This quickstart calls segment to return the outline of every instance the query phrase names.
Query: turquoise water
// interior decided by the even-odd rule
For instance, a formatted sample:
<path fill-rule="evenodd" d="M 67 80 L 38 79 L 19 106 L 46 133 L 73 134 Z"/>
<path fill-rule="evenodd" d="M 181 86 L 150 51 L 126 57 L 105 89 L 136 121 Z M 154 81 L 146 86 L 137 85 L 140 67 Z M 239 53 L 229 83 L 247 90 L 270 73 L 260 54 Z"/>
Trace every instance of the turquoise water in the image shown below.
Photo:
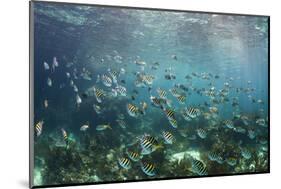
<path fill-rule="evenodd" d="M 35 127 L 34 145 L 35 155 L 34 185 L 44 185 L 103 182 L 215 175 L 264 172 L 268 170 L 268 18 L 260 16 L 246 16 L 130 9 L 35 2 L 34 7 L 34 123 L 42 122 L 40 134 Z M 169 132 L 173 137 L 173 143 L 168 145 L 163 136 L 163 131 Z M 154 150 L 148 154 L 144 153 L 142 142 L 150 143 Z M 121 86 L 127 90 L 125 96 L 118 92 L 116 97 L 112 92 Z M 136 116 L 132 116 L 128 110 L 128 103 L 136 107 Z M 128 155 L 128 150 L 141 156 L 134 162 Z M 93 87 L 97 90 L 102 90 L 102 102 L 96 96 Z M 151 101 L 151 96 L 163 100 L 159 106 Z M 128 158 L 130 166 L 125 166 L 120 162 L 120 158 Z M 156 91 L 160 88 L 166 92 L 165 98 L 161 98 Z M 116 71 L 117 83 L 113 82 L 113 78 L 108 70 Z M 102 74 L 110 78 L 110 87 L 106 86 Z M 145 135 L 153 136 L 157 144 L 146 140 Z M 93 104 L 101 107 L 101 112 L 94 111 Z M 192 116 L 191 109 L 196 109 L 199 113 Z M 174 87 L 180 94 L 174 94 L 170 92 Z M 173 119 L 166 114 L 169 109 L 173 114 Z M 145 163 L 151 164 L 149 170 L 145 170 Z M 176 120 L 176 126 L 172 126 L 171 119 Z M 182 102 L 176 98 L 180 96 L 185 99 Z M 167 74 L 175 78 L 166 79 Z M 185 111 L 190 115 L 186 117 L 183 115 Z M 120 126 L 120 119 L 126 126 Z M 101 124 L 104 130 L 98 129 Z M 143 108 L 144 103 L 148 106 Z"/>

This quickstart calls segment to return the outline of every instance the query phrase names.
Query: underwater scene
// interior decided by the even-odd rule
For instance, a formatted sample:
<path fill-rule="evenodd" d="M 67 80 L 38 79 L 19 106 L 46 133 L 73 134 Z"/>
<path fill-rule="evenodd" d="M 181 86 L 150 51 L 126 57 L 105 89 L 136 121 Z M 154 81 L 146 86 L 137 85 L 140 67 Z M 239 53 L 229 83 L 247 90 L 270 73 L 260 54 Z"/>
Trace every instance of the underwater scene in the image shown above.
<path fill-rule="evenodd" d="M 209 176 L 214 175 L 228 175 L 248 173 L 264 173 L 269 171 L 269 144 L 268 49 L 268 17 L 156 10 L 41 2 L 32 2 L 34 29 L 34 123 L 34 157 L 33 186 L 90 183 L 98 183 Z"/>

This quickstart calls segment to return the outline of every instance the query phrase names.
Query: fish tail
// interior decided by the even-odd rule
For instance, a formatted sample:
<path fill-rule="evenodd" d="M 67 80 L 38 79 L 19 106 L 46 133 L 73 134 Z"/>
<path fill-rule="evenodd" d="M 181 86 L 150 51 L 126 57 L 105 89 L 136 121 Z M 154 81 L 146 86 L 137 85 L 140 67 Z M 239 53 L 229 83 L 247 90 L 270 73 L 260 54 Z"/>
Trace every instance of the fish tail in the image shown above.
<path fill-rule="evenodd" d="M 156 145 L 156 150 L 159 149 L 160 149 L 164 148 L 163 144 L 158 144 L 160 145 Z"/>

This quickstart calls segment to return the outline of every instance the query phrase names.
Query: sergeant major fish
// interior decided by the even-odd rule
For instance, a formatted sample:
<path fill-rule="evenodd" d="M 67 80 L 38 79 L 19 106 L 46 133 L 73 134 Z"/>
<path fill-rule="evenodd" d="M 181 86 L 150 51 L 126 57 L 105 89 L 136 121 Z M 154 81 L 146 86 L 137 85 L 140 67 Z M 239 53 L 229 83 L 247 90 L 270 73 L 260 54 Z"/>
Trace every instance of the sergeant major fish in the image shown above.
<path fill-rule="evenodd" d="M 126 169 L 130 169 L 131 167 L 131 163 L 129 159 L 127 158 L 120 158 L 118 159 L 118 163 L 122 168 Z"/>
<path fill-rule="evenodd" d="M 111 87 L 112 86 L 112 82 L 111 78 L 104 74 L 101 76 L 102 83 L 107 87 Z"/>
<path fill-rule="evenodd" d="M 66 147 L 68 147 L 69 140 L 67 132 L 62 128 L 62 130 L 61 128 L 63 138 L 66 144 Z"/>
<path fill-rule="evenodd" d="M 39 137 L 42 133 L 42 132 L 44 121 L 39 121 L 35 126 L 36 136 Z"/>
<path fill-rule="evenodd" d="M 103 98 L 105 97 L 105 92 L 101 89 L 95 88 L 94 86 L 93 91 L 94 89 L 94 94 L 96 98 L 97 102 L 101 103 Z"/>
<path fill-rule="evenodd" d="M 166 144 L 173 144 L 174 140 L 174 139 L 173 135 L 169 132 L 168 131 L 164 131 L 163 130 L 162 135 L 164 139 Z"/>
<path fill-rule="evenodd" d="M 163 147 L 163 146 L 159 144 L 157 140 L 152 136 L 146 134 L 144 135 L 140 138 L 140 143 L 142 150 L 141 154 L 144 155 L 146 155 L 150 154 L 156 150 Z"/>
<path fill-rule="evenodd" d="M 192 167 L 192 171 L 197 174 L 201 176 L 203 175 L 207 175 L 207 169 L 205 164 L 201 161 L 196 159 L 192 159 L 192 163 L 191 161 Z"/>
<path fill-rule="evenodd" d="M 145 162 L 142 162 L 141 165 L 141 170 L 147 175 L 153 177 L 151 176 L 155 176 L 156 172 L 156 168 L 154 164 L 149 163 Z"/>
<path fill-rule="evenodd" d="M 126 153 L 131 160 L 135 162 L 139 161 L 142 157 L 139 153 L 132 151 L 128 151 L 127 149 Z"/>
<path fill-rule="evenodd" d="M 139 113 L 139 108 L 138 107 L 134 105 L 129 103 L 128 105 L 127 103 L 127 111 L 129 115 L 133 117 L 137 117 Z"/>
<path fill-rule="evenodd" d="M 205 139 L 207 137 L 207 133 L 204 129 L 200 128 L 198 130 L 197 128 L 197 132 L 198 136 L 202 139 Z"/>

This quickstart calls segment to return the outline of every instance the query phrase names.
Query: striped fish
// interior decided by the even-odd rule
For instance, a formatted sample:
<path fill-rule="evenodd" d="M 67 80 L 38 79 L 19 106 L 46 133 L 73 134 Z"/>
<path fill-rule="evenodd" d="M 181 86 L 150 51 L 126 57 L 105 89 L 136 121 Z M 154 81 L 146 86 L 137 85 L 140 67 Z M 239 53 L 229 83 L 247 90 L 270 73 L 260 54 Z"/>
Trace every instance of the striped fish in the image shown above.
<path fill-rule="evenodd" d="M 174 88 L 170 89 L 169 88 L 170 93 L 175 97 L 177 98 L 178 97 L 182 94 L 181 93 L 178 89 Z"/>
<path fill-rule="evenodd" d="M 115 89 L 120 96 L 127 96 L 127 92 L 126 88 L 120 85 L 118 85 Z"/>
<path fill-rule="evenodd" d="M 160 99 L 160 98 L 155 97 L 151 96 L 150 99 L 152 104 L 156 107 L 161 107 L 162 104 L 160 103 L 162 103 Z"/>
<path fill-rule="evenodd" d="M 143 155 L 147 155 L 153 152 L 159 148 L 162 147 L 162 146 L 158 144 L 158 142 L 153 136 L 147 135 L 143 135 L 140 139 L 140 145 L 142 149 L 142 150 L 141 154 Z"/>
<path fill-rule="evenodd" d="M 156 172 L 156 170 L 155 165 L 150 163 L 144 162 L 142 162 L 141 165 L 141 169 L 146 175 L 151 176 L 155 176 Z"/>
<path fill-rule="evenodd" d="M 154 76 L 150 75 L 144 75 L 143 78 L 143 82 L 147 85 L 152 85 L 153 81 L 155 78 Z"/>
<path fill-rule="evenodd" d="M 191 108 L 186 109 L 186 113 L 189 117 L 193 119 L 200 115 L 200 110 L 197 108 L 189 107 Z"/>
<path fill-rule="evenodd" d="M 114 70 L 108 69 L 109 75 L 111 76 L 113 83 L 117 83 L 117 78 L 119 77 L 119 73 L 118 72 Z"/>
<path fill-rule="evenodd" d="M 119 165 L 123 168 L 126 169 L 130 169 L 131 167 L 131 163 L 129 159 L 127 158 L 119 158 L 118 161 Z"/>
<path fill-rule="evenodd" d="M 186 96 L 185 95 L 181 95 L 177 97 L 178 100 L 180 104 L 184 104 L 186 100 Z"/>
<path fill-rule="evenodd" d="M 216 161 L 218 155 L 216 154 L 218 153 L 213 152 L 209 152 L 208 155 L 209 160 L 214 161 Z"/>
<path fill-rule="evenodd" d="M 167 95 L 167 92 L 164 90 L 160 88 L 159 89 L 158 87 L 157 92 L 160 98 L 166 99 Z"/>
<path fill-rule="evenodd" d="M 36 136 L 39 137 L 42 133 L 42 132 L 44 121 L 39 121 L 35 126 Z"/>
<path fill-rule="evenodd" d="M 63 138 L 66 143 L 67 147 L 68 145 L 68 138 L 69 140 L 67 132 L 62 128 L 62 130 L 61 128 Z"/>
<path fill-rule="evenodd" d="M 214 99 L 216 95 L 215 91 L 211 90 L 209 91 L 207 91 L 206 96 L 211 97 L 209 98 Z"/>
<path fill-rule="evenodd" d="M 97 102 L 101 103 L 103 98 L 105 97 L 105 92 L 101 89 L 95 88 L 94 86 L 94 92 Z"/>
<path fill-rule="evenodd" d="M 132 161 L 136 162 L 140 160 L 142 156 L 138 153 L 136 153 L 138 152 L 128 151 L 126 152 L 128 156 Z"/>
<path fill-rule="evenodd" d="M 189 113 L 185 110 L 181 111 L 181 113 L 183 117 L 186 121 L 191 121 L 192 120 L 188 114 Z"/>
<path fill-rule="evenodd" d="M 171 124 L 172 127 L 177 128 L 178 126 L 176 119 L 170 118 L 168 119 L 170 124 Z"/>
<path fill-rule="evenodd" d="M 217 163 L 222 164 L 224 161 L 221 155 L 220 155 L 216 152 L 209 152 L 208 154 L 208 158 L 212 161 L 216 161 Z"/>
<path fill-rule="evenodd" d="M 234 128 L 234 125 L 232 121 L 231 120 L 227 120 L 223 122 L 225 123 L 224 124 L 227 128 L 232 129 Z"/>
<path fill-rule="evenodd" d="M 129 115 L 133 117 L 137 117 L 139 113 L 139 111 L 138 107 L 137 107 L 134 105 L 129 103 L 128 105 L 127 103 L 127 111 Z"/>
<path fill-rule="evenodd" d="M 198 136 L 202 139 L 205 139 L 207 137 L 207 133 L 204 129 L 200 128 L 198 130 L 197 128 L 197 132 Z"/>
<path fill-rule="evenodd" d="M 175 119 L 175 112 L 171 109 L 165 109 L 164 111 L 168 119 Z"/>
<path fill-rule="evenodd" d="M 149 135 L 146 135 L 142 136 L 142 137 L 140 141 L 141 147 L 146 149 L 150 148 L 154 145 L 158 143 L 156 139 L 153 137 Z"/>
<path fill-rule="evenodd" d="M 162 135 L 164 139 L 166 144 L 172 144 L 174 141 L 174 137 L 171 133 L 167 131 L 163 131 L 162 134 Z"/>
<path fill-rule="evenodd" d="M 110 77 L 104 74 L 101 76 L 101 80 L 103 84 L 107 87 L 111 87 L 112 85 L 112 81 Z"/>
<path fill-rule="evenodd" d="M 203 175 L 207 175 L 207 169 L 205 164 L 201 161 L 196 159 L 192 159 L 192 163 L 191 161 L 192 167 L 192 171 L 197 174 L 201 176 Z"/>

